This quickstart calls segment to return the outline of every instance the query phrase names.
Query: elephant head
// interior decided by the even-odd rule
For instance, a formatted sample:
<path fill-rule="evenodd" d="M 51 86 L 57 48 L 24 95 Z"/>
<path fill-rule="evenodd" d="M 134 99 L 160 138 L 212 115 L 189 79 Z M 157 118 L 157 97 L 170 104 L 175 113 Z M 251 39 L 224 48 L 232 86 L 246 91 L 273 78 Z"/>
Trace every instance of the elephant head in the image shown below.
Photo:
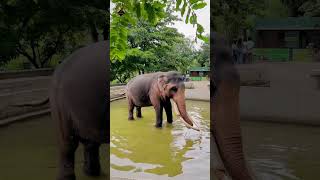
<path fill-rule="evenodd" d="M 158 76 L 158 86 L 161 98 L 165 99 L 168 98 L 172 98 L 175 103 L 177 104 L 178 110 L 182 118 L 185 122 L 191 126 L 193 126 L 193 123 L 188 114 L 186 110 L 185 95 L 185 88 L 184 79 L 185 79 L 180 73 L 172 71 L 166 73 L 164 73 Z"/>
<path fill-rule="evenodd" d="M 212 133 L 216 142 L 218 151 L 228 174 L 235 180 L 250 180 L 254 178 L 250 174 L 246 164 L 243 151 L 240 124 L 239 101 L 240 78 L 238 73 L 232 62 L 231 52 L 224 38 L 218 36 L 214 33 L 211 33 L 211 41 L 212 45 L 211 54 L 212 61 L 211 68 L 213 71 L 211 79 L 211 127 Z"/>

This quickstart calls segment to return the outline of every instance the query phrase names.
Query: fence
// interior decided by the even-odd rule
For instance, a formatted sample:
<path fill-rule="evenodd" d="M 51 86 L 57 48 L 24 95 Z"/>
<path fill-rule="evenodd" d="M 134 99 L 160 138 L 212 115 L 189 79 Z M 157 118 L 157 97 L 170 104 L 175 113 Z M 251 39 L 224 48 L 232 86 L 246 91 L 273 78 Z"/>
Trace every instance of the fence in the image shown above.
<path fill-rule="evenodd" d="M 289 61 L 302 62 L 312 62 L 313 60 L 312 50 L 310 49 L 291 49 L 291 50 L 288 48 L 255 48 L 253 52 L 254 54 L 254 61 L 263 60 L 269 61 L 272 62 L 285 62 Z"/>
<path fill-rule="evenodd" d="M 208 77 L 190 77 L 191 81 L 201 81 L 208 80 Z"/>

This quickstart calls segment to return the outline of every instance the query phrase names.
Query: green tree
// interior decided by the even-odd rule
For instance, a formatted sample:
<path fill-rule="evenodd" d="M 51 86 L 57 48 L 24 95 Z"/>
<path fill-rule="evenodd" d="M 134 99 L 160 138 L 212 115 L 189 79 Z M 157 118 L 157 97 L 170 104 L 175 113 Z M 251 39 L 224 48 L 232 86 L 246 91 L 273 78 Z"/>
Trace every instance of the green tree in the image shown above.
<path fill-rule="evenodd" d="M 29 60 L 35 68 L 46 67 L 54 55 L 64 52 L 68 49 L 76 48 L 77 43 L 85 34 L 88 29 L 92 37 L 93 41 L 97 41 L 98 29 L 103 29 L 104 39 L 108 39 L 108 25 L 107 18 L 108 13 L 107 9 L 108 5 L 105 1 L 97 0 L 96 1 L 82 0 L 78 1 L 74 0 L 59 1 L 55 0 L 50 1 L 46 0 L 1 0 L 0 5 L 0 61 L 4 63 L 19 56 L 22 56 Z"/>
<path fill-rule="evenodd" d="M 217 0 L 212 2 L 211 22 L 211 26 L 213 30 L 219 32 L 224 35 L 227 39 L 232 40 L 233 38 L 237 38 L 240 34 L 246 35 L 246 30 L 252 28 L 253 24 L 253 18 L 257 15 L 262 15 L 262 11 L 264 7 L 264 0 Z"/>
<path fill-rule="evenodd" d="M 306 0 L 281 0 L 282 3 L 286 5 L 289 9 L 289 16 L 291 17 L 295 17 L 300 16 L 303 14 L 300 10 L 299 12 L 300 5 L 301 7 L 302 5 L 305 1 Z"/>
<path fill-rule="evenodd" d="M 167 26 L 177 17 L 171 16 L 168 19 L 164 18 L 164 22 L 160 22 L 155 26 L 144 20 L 140 20 L 136 25 L 129 28 L 127 41 L 128 47 L 126 54 L 125 59 L 121 61 L 112 61 L 111 64 L 112 76 L 113 80 L 116 79 L 120 82 L 124 82 L 137 73 L 141 74 L 158 71 L 164 71 L 175 70 L 184 72 L 192 65 L 196 58 L 196 53 L 192 41 L 186 38 L 174 28 Z"/>
<path fill-rule="evenodd" d="M 304 13 L 305 16 L 309 16 L 318 17 L 320 16 L 320 1 L 318 0 L 309 0 L 305 2 L 299 7 L 299 11 Z"/>
<path fill-rule="evenodd" d="M 174 4 L 175 4 L 175 10 L 180 12 L 182 17 L 186 14 L 185 22 L 193 24 L 197 29 L 196 33 L 196 37 L 203 40 L 208 41 L 203 35 L 204 29 L 201 24 L 199 24 L 197 20 L 197 16 L 195 10 L 203 8 L 207 5 L 203 0 L 180 0 L 172 1 L 162 0 L 158 1 L 122 0 L 114 0 L 111 2 L 115 3 L 115 8 L 112 14 L 111 19 L 112 20 L 111 25 L 110 39 L 111 43 L 110 51 L 110 56 L 112 61 L 119 60 L 123 60 L 126 55 L 128 33 L 128 29 L 129 25 L 133 26 L 137 23 L 139 19 L 143 19 L 147 20 L 151 24 L 156 26 L 162 19 L 166 17 L 166 9 Z"/>
<path fill-rule="evenodd" d="M 198 66 L 205 67 L 209 67 L 210 63 L 210 46 L 209 42 L 204 42 L 203 44 L 202 42 L 201 49 L 197 51 L 198 55 L 197 56 L 197 63 L 200 65 Z"/>

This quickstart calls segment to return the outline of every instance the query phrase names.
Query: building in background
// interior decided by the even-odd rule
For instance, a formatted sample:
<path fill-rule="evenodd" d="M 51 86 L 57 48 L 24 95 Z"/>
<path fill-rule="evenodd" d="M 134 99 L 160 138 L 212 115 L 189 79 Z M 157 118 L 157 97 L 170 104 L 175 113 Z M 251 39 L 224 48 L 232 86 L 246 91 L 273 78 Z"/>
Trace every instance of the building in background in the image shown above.
<path fill-rule="evenodd" d="M 208 78 L 210 74 L 210 68 L 208 67 L 193 67 L 189 69 L 188 72 L 190 79 L 194 81 L 200 81 Z"/>
<path fill-rule="evenodd" d="M 256 45 L 257 48 L 296 48 L 294 49 L 303 48 L 307 48 L 311 44 L 320 44 L 320 17 L 290 17 L 286 18 L 281 18 L 271 19 L 273 18 L 265 19 L 257 19 L 254 27 L 255 31 L 255 35 Z"/>

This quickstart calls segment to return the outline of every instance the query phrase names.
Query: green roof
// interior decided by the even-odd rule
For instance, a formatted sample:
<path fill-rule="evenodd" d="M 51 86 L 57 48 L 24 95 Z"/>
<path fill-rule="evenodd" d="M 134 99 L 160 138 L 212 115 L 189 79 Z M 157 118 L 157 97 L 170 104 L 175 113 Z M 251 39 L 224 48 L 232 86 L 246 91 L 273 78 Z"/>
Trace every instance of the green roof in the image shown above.
<path fill-rule="evenodd" d="M 286 18 L 272 18 L 256 19 L 255 24 L 255 29 L 258 30 L 320 30 L 320 17 L 290 17 Z"/>
<path fill-rule="evenodd" d="M 192 67 L 188 70 L 191 71 L 210 71 L 209 67 Z"/>

